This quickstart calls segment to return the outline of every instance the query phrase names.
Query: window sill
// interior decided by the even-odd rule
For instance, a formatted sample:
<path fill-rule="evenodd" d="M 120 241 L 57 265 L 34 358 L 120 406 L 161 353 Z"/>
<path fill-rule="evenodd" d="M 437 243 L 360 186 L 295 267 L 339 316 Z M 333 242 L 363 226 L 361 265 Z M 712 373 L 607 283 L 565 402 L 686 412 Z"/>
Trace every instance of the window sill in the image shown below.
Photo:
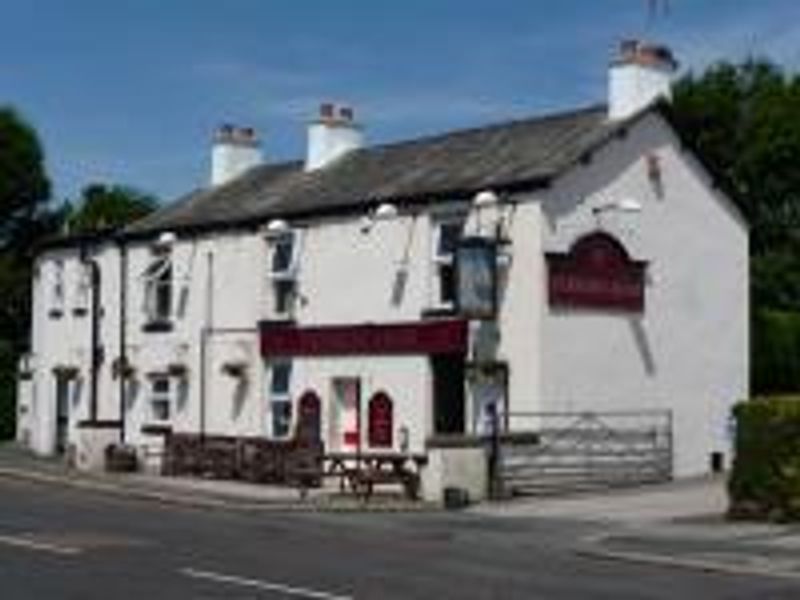
<path fill-rule="evenodd" d="M 162 333 L 171 332 L 174 327 L 172 321 L 152 321 L 147 323 L 142 326 L 142 331 L 146 333 Z"/>
<path fill-rule="evenodd" d="M 286 327 L 292 327 L 296 325 L 296 320 L 290 316 L 287 317 L 277 316 L 276 317 L 268 318 L 261 321 L 262 325 L 265 327 L 273 327 L 277 328 Z"/>
<path fill-rule="evenodd" d="M 145 435 L 170 435 L 172 432 L 172 426 L 167 424 L 145 424 L 141 426 L 141 433 Z"/>
<path fill-rule="evenodd" d="M 440 306 L 438 307 L 433 307 L 423 310 L 421 314 L 422 319 L 430 319 L 454 317 L 458 314 L 454 306 Z"/>

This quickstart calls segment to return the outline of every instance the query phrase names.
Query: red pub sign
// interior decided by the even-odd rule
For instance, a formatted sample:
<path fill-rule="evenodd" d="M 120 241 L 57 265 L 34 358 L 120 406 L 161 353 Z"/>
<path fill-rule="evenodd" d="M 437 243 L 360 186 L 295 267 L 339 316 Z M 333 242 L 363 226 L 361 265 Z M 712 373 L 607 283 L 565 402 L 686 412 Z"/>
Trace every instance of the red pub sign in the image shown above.
<path fill-rule="evenodd" d="M 593 232 L 579 239 L 566 254 L 547 253 L 549 305 L 556 307 L 599 309 L 632 312 L 643 312 L 645 303 L 645 284 L 646 262 L 632 260 L 623 245 L 615 238 L 604 232 Z"/>
<path fill-rule="evenodd" d="M 381 324 L 304 326 L 262 323 L 260 329 L 261 352 L 263 356 L 326 356 L 349 355 L 424 355 L 462 353 L 467 350 L 468 334 L 466 321 L 458 319 L 424 322 Z"/>

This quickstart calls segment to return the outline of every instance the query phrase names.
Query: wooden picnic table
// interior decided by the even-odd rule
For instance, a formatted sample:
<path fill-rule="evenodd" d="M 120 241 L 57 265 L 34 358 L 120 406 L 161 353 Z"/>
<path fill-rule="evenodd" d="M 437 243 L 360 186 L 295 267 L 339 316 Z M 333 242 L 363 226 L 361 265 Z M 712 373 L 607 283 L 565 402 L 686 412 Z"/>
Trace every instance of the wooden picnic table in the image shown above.
<path fill-rule="evenodd" d="M 365 452 L 336 452 L 328 453 L 323 456 L 323 476 L 339 477 L 342 491 L 348 488 L 354 493 L 367 499 L 373 494 L 375 484 L 389 484 L 396 483 L 402 485 L 408 498 L 413 499 L 418 498 L 420 483 L 420 470 L 427 462 L 427 455 L 397 452 Z"/>

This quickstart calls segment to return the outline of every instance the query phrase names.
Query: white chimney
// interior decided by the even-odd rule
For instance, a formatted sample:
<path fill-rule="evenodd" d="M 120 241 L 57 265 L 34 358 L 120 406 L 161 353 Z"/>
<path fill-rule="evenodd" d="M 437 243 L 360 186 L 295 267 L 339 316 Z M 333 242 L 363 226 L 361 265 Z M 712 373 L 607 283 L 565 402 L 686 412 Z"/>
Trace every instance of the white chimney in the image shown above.
<path fill-rule="evenodd" d="M 354 113 L 352 108 L 331 103 L 325 103 L 320 106 L 319 117 L 309 124 L 307 155 L 305 170 L 309 171 L 322 168 L 346 154 L 363 146 L 363 133 L 361 128 L 354 120 Z"/>
<path fill-rule="evenodd" d="M 623 119 L 633 115 L 661 98 L 672 99 L 672 79 L 678 68 L 678 63 L 670 49 L 665 46 L 647 44 L 638 40 L 626 40 L 621 43 L 618 56 L 612 63 L 609 74 L 609 118 L 614 119 Z"/>
<path fill-rule="evenodd" d="M 214 136 L 212 149 L 211 182 L 212 186 L 217 186 L 231 181 L 246 171 L 262 162 L 262 154 L 259 140 L 254 130 L 248 127 L 238 127 L 227 123 L 218 128 Z"/>

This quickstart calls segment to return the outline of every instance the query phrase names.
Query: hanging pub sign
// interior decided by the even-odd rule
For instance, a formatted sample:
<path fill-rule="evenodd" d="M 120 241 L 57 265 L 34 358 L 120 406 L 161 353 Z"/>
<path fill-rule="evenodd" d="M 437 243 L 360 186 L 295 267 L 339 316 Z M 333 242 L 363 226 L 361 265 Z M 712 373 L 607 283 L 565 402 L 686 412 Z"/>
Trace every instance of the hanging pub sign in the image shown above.
<path fill-rule="evenodd" d="M 456 250 L 455 266 L 456 270 L 456 309 L 459 315 L 467 319 L 484 320 L 490 320 L 495 318 L 497 310 L 497 243 L 493 240 L 481 237 L 469 237 L 463 239 L 459 244 Z"/>
<path fill-rule="evenodd" d="M 611 310 L 629 312 L 643 312 L 645 303 L 645 277 L 647 262 L 632 260 L 624 246 L 615 238 L 604 232 L 593 232 L 577 240 L 567 254 L 551 253 L 546 254 L 548 274 L 548 286 L 549 304 L 554 307 Z"/>

